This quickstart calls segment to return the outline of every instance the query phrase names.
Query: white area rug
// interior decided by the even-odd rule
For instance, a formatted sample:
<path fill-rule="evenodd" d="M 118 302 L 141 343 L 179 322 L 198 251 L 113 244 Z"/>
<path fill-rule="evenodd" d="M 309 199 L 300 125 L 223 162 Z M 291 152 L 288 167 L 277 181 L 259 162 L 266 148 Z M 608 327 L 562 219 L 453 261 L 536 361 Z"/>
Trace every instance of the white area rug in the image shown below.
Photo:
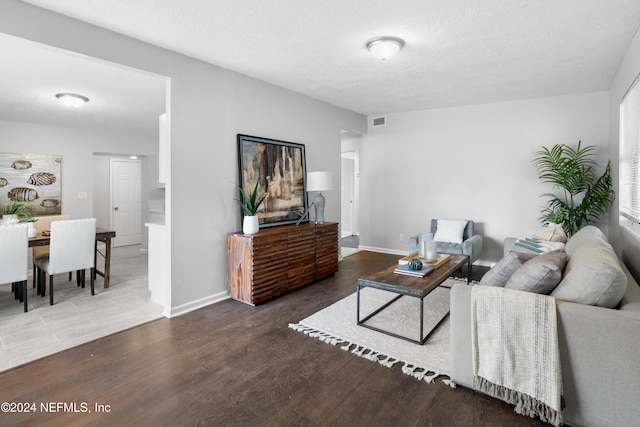
<path fill-rule="evenodd" d="M 449 376 L 450 356 L 449 319 L 445 321 L 423 346 L 356 325 L 356 293 L 349 296 L 289 327 L 333 345 L 340 345 L 342 349 L 389 367 L 399 362 L 403 364 L 402 372 L 431 383 L 439 375 Z M 419 330 L 419 299 L 404 296 L 368 321 L 367 324 L 418 340 Z M 450 287 L 456 281 L 449 279 L 424 299 L 424 327 L 427 332 L 449 311 Z M 361 319 L 394 298 L 397 294 L 365 287 L 361 292 Z"/>

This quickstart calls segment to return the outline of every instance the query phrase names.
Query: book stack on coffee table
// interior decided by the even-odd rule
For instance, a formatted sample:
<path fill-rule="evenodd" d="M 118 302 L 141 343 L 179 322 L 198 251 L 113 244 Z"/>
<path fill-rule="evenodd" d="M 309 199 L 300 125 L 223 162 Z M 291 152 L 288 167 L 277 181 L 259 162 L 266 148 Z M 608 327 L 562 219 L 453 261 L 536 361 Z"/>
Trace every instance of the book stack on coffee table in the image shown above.
<path fill-rule="evenodd" d="M 423 278 L 432 271 L 435 269 L 429 266 L 424 265 L 420 270 L 411 270 L 407 264 L 399 265 L 394 269 L 394 273 Z"/>

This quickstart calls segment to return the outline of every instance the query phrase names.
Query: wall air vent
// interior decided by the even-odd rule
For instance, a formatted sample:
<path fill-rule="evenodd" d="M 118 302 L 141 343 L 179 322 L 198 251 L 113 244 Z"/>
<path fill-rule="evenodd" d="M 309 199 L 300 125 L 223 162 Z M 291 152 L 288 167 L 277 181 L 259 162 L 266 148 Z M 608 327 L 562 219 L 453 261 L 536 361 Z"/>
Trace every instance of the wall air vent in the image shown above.
<path fill-rule="evenodd" d="M 386 124 L 386 117 L 384 116 L 380 116 L 382 117 L 377 117 L 373 118 L 372 122 L 372 126 L 374 127 L 383 126 Z"/>

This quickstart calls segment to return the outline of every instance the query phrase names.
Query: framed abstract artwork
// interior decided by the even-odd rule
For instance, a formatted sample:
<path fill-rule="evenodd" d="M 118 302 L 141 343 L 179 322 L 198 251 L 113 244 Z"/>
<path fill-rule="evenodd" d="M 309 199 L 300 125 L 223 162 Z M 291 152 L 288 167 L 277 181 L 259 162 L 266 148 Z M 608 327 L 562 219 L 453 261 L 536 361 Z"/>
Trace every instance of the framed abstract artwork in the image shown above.
<path fill-rule="evenodd" d="M 306 169 L 305 146 L 301 144 L 245 135 L 237 134 L 240 180 L 240 184 L 243 188 L 252 190 L 257 182 L 259 194 L 266 193 L 267 196 L 258 214 L 260 227 L 266 227 L 297 223 L 308 208 L 308 203 L 306 195 Z"/>
<path fill-rule="evenodd" d="M 60 155 L 17 153 L 0 153 L 0 203 L 5 205 L 12 201 L 26 202 L 32 206 L 32 213 L 37 216 L 48 215 L 61 215 L 61 167 L 62 159 Z"/>

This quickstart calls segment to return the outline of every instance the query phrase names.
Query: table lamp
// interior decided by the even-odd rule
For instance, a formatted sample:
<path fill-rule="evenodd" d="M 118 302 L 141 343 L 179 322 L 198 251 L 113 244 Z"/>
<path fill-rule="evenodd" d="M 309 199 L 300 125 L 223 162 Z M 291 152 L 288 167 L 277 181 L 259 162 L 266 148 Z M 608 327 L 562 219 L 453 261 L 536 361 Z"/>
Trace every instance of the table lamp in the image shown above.
<path fill-rule="evenodd" d="M 324 191 L 332 190 L 332 174 L 328 171 L 319 171 L 315 172 L 309 172 L 307 175 L 307 192 L 316 191 L 319 193 L 313 198 L 313 203 L 315 211 L 315 224 L 324 224 L 324 215 L 325 199 L 321 192 Z"/>

